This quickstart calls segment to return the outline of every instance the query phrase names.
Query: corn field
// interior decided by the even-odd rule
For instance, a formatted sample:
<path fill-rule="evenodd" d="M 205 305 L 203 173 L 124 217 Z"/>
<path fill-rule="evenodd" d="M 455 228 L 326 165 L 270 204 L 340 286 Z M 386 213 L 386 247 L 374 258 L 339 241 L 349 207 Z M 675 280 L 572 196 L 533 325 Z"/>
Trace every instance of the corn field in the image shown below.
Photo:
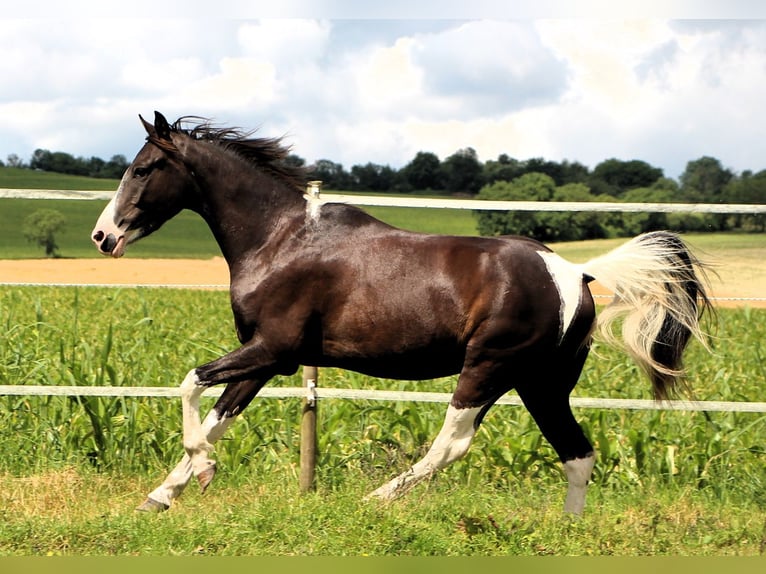
<path fill-rule="evenodd" d="M 0 287 L 0 385 L 177 386 L 188 370 L 237 346 L 226 292 L 167 289 Z M 685 484 L 708 492 L 716 498 L 766 507 L 766 415 L 747 413 L 577 409 L 575 414 L 598 451 L 593 482 L 607 488 L 637 485 Z M 25 477 L 65 467 L 87 467 L 98 472 L 161 477 L 181 456 L 181 413 L 178 399 L 150 398 L 0 396 L 0 472 Z M 420 457 L 441 426 L 445 405 L 426 403 L 386 403 L 329 399 L 320 401 L 318 479 L 327 489 L 342 483 L 344 474 L 358 472 L 386 481 Z M 531 479 L 559 483 L 563 477 L 555 454 L 523 407 L 496 406 L 489 412 L 467 457 L 445 471 L 454 481 L 505 488 L 511 482 Z M 766 337 L 766 309 L 721 309 L 711 355 L 695 342 L 687 354 L 690 384 L 698 400 L 763 401 L 766 375 L 762 344 Z M 215 449 L 221 471 L 233 477 L 298 467 L 300 399 L 256 399 Z M 575 393 L 580 396 L 618 398 L 651 398 L 649 385 L 626 356 L 596 343 Z M 340 370 L 324 369 L 320 371 L 320 386 L 450 392 L 456 382 L 451 378 L 420 382 L 379 380 Z M 299 374 L 276 379 L 269 385 L 300 386 Z"/>

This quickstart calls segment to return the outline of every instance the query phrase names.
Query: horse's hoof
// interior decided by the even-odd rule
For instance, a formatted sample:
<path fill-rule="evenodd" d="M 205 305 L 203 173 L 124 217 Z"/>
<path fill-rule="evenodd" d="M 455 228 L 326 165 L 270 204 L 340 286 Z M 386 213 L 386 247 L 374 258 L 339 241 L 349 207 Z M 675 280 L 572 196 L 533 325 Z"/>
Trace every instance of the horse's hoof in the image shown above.
<path fill-rule="evenodd" d="M 204 493 L 212 481 L 214 477 L 216 472 L 216 468 L 215 464 L 211 464 L 208 468 L 201 472 L 197 476 L 197 480 L 201 490 L 201 493 Z"/>
<path fill-rule="evenodd" d="M 136 510 L 141 512 L 156 513 L 160 513 L 165 511 L 169 509 L 169 505 L 162 503 L 148 497 L 141 505 L 136 508 Z"/>

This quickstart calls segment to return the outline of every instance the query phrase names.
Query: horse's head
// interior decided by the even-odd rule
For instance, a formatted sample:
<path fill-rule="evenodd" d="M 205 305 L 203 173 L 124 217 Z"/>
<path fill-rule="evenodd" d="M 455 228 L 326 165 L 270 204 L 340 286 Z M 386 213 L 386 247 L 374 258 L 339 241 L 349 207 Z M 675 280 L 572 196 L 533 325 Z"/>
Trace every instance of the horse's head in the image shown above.
<path fill-rule="evenodd" d="M 153 232 L 188 205 L 191 192 L 195 185 L 192 175 L 182 162 L 177 139 L 182 137 L 159 112 L 155 112 L 154 126 L 139 116 L 148 134 L 147 141 L 126 171 L 114 196 L 101 214 L 91 235 L 92 239 L 102 254 L 118 257 L 123 256 L 126 245 Z"/>

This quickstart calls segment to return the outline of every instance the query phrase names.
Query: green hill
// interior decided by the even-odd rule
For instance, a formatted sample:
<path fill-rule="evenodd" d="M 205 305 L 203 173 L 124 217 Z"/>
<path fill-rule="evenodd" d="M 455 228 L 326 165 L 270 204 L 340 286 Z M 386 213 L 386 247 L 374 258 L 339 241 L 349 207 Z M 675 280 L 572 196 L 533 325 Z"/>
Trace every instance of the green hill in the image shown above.
<path fill-rule="evenodd" d="M 105 205 L 105 201 L 17 199 L 0 199 L 0 259 L 38 258 L 43 256 L 42 249 L 26 241 L 21 230 L 24 219 L 36 210 L 46 208 L 58 210 L 67 218 L 67 227 L 56 236 L 61 256 L 71 258 L 99 257 L 89 239 L 90 231 Z M 208 258 L 221 254 L 206 225 L 200 217 L 190 212 L 182 212 L 156 233 L 132 246 L 129 252 L 131 257 Z M 476 234 L 476 222 L 471 212 L 463 210 L 443 209 L 436 210 L 388 207 L 372 207 L 367 210 L 375 216 L 395 226 L 422 232 L 467 235 Z M 41 172 L 26 169 L 0 167 L 0 188 L 100 191 L 115 191 L 120 181 Z"/>
<path fill-rule="evenodd" d="M 0 188 L 21 189 L 45 189 L 99 191 L 113 191 L 117 189 L 120 180 L 108 179 L 100 179 L 46 172 L 20 168 L 0 167 Z"/>

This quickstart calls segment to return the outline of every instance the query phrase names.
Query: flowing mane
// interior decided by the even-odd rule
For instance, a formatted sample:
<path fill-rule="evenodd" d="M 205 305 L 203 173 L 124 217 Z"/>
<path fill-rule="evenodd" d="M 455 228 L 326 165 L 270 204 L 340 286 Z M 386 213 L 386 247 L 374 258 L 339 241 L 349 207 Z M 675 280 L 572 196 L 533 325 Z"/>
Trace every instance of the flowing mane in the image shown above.
<path fill-rule="evenodd" d="M 282 138 L 252 138 L 256 130 L 247 131 L 234 127 L 221 127 L 213 125 L 210 119 L 196 116 L 181 116 L 170 127 L 173 132 L 185 135 L 196 141 L 204 141 L 218 144 L 224 149 L 229 150 L 261 169 L 265 169 L 291 186 L 303 190 L 307 179 L 307 172 L 305 168 L 288 164 L 286 160 L 291 150 L 290 146 L 283 145 Z M 148 139 L 166 150 L 168 142 L 161 140 L 157 141 L 153 138 Z"/>

